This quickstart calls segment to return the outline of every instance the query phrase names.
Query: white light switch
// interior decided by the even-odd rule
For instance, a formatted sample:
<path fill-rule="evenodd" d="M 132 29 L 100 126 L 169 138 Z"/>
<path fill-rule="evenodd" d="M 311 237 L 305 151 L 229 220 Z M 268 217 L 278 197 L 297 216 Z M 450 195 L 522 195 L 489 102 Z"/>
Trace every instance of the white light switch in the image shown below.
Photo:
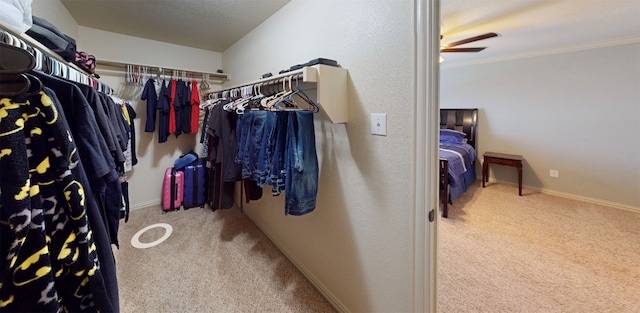
<path fill-rule="evenodd" d="M 372 113 L 371 116 L 371 134 L 375 135 L 379 135 L 386 136 L 386 113 Z"/>

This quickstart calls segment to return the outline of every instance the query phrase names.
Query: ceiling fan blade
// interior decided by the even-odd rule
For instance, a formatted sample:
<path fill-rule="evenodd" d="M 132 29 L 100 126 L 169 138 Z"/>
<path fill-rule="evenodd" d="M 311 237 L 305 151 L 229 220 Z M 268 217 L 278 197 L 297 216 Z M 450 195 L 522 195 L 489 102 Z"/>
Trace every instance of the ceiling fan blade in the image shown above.
<path fill-rule="evenodd" d="M 472 42 L 486 39 L 499 36 L 495 33 L 487 33 L 485 34 L 469 38 L 451 43 L 447 44 L 446 47 L 448 48 L 457 46 Z"/>
<path fill-rule="evenodd" d="M 475 48 L 445 48 L 441 49 L 441 52 L 478 52 L 483 50 L 487 48 L 485 47 L 479 47 Z"/>

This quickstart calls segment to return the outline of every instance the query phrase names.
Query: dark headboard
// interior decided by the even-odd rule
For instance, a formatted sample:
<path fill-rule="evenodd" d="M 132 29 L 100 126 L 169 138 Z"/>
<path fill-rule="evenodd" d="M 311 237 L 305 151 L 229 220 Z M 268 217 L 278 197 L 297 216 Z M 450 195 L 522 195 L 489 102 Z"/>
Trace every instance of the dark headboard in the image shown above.
<path fill-rule="evenodd" d="M 467 135 L 467 143 L 477 150 L 477 140 L 476 142 L 477 125 L 478 109 L 440 109 L 440 128 L 451 129 L 463 132 Z"/>

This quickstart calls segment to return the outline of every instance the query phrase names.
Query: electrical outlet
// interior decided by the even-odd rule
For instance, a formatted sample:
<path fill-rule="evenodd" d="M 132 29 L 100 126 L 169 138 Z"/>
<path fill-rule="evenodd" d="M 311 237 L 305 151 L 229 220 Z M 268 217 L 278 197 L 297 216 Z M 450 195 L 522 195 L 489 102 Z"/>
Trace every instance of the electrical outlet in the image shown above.
<path fill-rule="evenodd" d="M 559 178 L 559 171 L 554 169 L 550 169 L 549 174 L 549 176 L 555 178 Z"/>
<path fill-rule="evenodd" d="M 371 116 L 371 134 L 378 135 L 386 136 L 386 114 L 384 113 L 372 113 Z"/>

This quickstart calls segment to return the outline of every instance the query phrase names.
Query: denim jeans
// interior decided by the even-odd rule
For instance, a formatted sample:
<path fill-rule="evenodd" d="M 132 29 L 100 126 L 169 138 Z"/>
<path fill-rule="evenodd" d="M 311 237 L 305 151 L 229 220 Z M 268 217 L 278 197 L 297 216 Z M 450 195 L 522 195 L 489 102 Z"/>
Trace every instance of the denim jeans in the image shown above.
<path fill-rule="evenodd" d="M 278 111 L 280 112 L 276 112 L 277 119 L 273 137 L 274 137 L 273 142 L 274 144 L 271 161 L 270 174 L 266 183 L 272 186 L 272 192 L 274 196 L 280 195 L 285 189 L 285 167 L 284 167 L 287 138 L 288 120 L 291 112 Z"/>
<path fill-rule="evenodd" d="M 276 126 L 277 118 L 276 112 L 266 111 L 265 121 L 264 123 L 261 142 L 256 167 L 257 165 L 257 169 L 253 179 L 262 187 L 265 184 L 270 184 L 270 171 L 272 164 L 272 158 L 275 144 L 274 135 L 274 131 Z"/>
<path fill-rule="evenodd" d="M 316 151 L 313 117 L 313 112 L 307 111 L 291 111 L 289 117 L 288 122 L 285 155 L 285 170 L 286 174 L 285 185 L 285 215 L 303 215 L 311 212 L 315 209 L 318 186 L 318 163 Z"/>
<path fill-rule="evenodd" d="M 264 124 L 266 119 L 266 111 L 251 111 L 248 113 L 243 114 L 243 132 L 245 133 L 244 137 L 245 143 L 243 147 L 239 147 L 239 154 L 241 154 L 242 164 L 242 177 L 254 179 L 254 178 L 257 173 L 257 165 L 259 153 L 262 145 L 262 136 L 264 128 Z"/>
<path fill-rule="evenodd" d="M 235 159 L 235 162 L 243 165 L 242 178 L 247 178 L 250 176 L 245 175 L 244 166 L 244 161 L 246 150 L 247 152 L 249 141 L 248 143 L 249 134 L 251 127 L 252 120 L 254 115 L 249 113 L 238 115 L 238 118 L 236 126 L 236 133 L 238 144 L 237 143 L 238 149 Z"/>

